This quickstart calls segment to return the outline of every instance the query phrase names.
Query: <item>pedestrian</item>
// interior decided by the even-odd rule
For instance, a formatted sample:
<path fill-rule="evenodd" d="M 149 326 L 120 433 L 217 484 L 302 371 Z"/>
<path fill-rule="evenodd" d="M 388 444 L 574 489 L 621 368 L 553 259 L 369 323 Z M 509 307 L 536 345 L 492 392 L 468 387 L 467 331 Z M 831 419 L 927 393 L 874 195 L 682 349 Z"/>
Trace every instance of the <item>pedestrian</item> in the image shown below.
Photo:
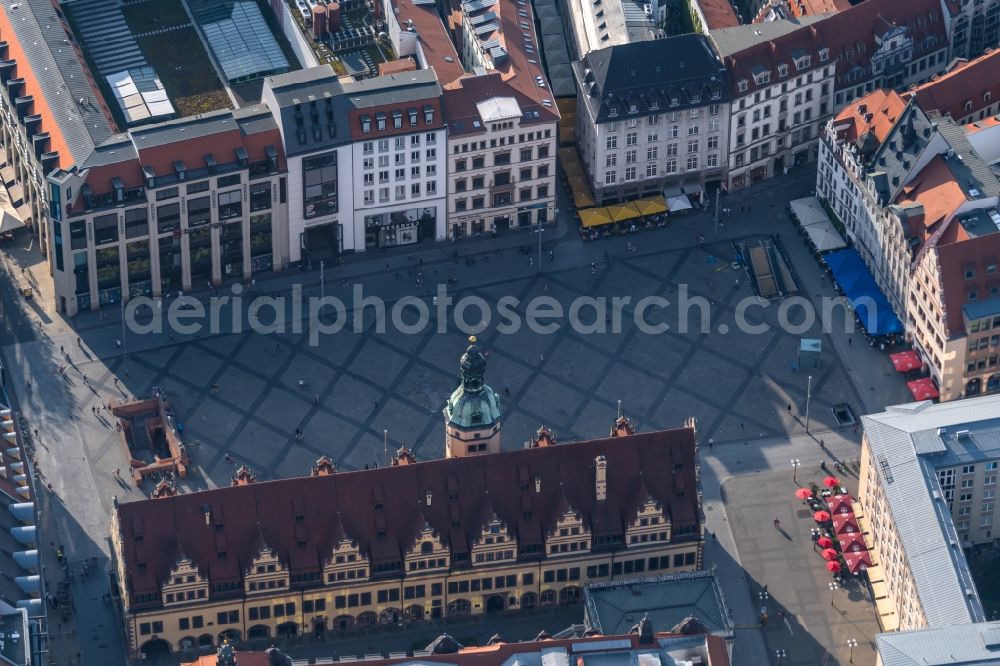
<path fill-rule="evenodd" d="M 60 352 L 61 354 L 65 354 L 64 346 L 61 345 L 60 348 Z"/>
<path fill-rule="evenodd" d="M 509 397 L 510 395 L 510 390 L 508 387 L 504 387 L 504 389 L 503 389 L 505 397 Z"/>
<path fill-rule="evenodd" d="M 849 336 L 848 341 L 849 346 L 852 346 L 853 340 L 853 338 Z"/>
<path fill-rule="evenodd" d="M 118 386 L 118 381 L 119 381 L 117 377 L 115 377 L 114 379 L 113 377 L 113 382 L 116 387 Z"/>
<path fill-rule="evenodd" d="M 713 448 L 714 444 L 714 438 L 709 438 L 708 443 L 710 449 Z"/>
<path fill-rule="evenodd" d="M 120 468 L 116 467 L 113 471 L 113 474 L 116 479 L 121 477 L 120 476 Z"/>
<path fill-rule="evenodd" d="M 227 452 L 224 457 L 226 463 L 231 464 L 234 462 L 232 456 Z"/>
<path fill-rule="evenodd" d="M 743 421 L 740 422 L 740 427 L 741 431 L 743 431 L 745 426 Z"/>
<path fill-rule="evenodd" d="M 790 414 L 792 410 L 792 406 L 790 402 L 787 406 L 787 410 L 789 414 Z"/>
<path fill-rule="evenodd" d="M 317 406 L 318 406 L 320 402 L 320 398 L 319 394 L 317 394 L 315 395 L 315 399 L 314 401 Z"/>
<path fill-rule="evenodd" d="M 375 400 L 374 403 L 373 411 L 378 409 L 379 404 L 377 400 Z"/>

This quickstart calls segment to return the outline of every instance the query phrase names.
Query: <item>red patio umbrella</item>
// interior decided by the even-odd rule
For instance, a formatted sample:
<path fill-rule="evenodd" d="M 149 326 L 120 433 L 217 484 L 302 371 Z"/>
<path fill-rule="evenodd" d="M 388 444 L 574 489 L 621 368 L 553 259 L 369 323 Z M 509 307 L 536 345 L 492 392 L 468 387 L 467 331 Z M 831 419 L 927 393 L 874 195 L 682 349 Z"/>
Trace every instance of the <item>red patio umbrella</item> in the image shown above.
<path fill-rule="evenodd" d="M 838 552 L 831 548 L 826 548 L 821 552 L 821 556 L 828 561 L 833 561 L 838 559 Z"/>
<path fill-rule="evenodd" d="M 824 536 L 817 539 L 817 545 L 821 548 L 827 549 L 832 547 L 833 541 L 829 538 Z"/>
<path fill-rule="evenodd" d="M 932 377 L 925 377 L 914 381 L 908 382 L 907 386 L 916 400 L 922 401 L 939 397 L 939 392 Z"/>
<path fill-rule="evenodd" d="M 849 571 L 856 573 L 864 570 L 872 566 L 872 562 L 869 551 L 865 550 L 857 553 L 845 553 L 845 560 L 847 563 Z"/>
<path fill-rule="evenodd" d="M 828 476 L 823 479 L 823 483 L 827 488 L 831 488 L 836 487 L 840 485 L 840 480 L 832 476 Z"/>
<path fill-rule="evenodd" d="M 853 501 L 849 494 L 839 494 L 827 498 L 827 503 L 832 514 L 849 513 L 853 511 L 852 503 Z"/>
<path fill-rule="evenodd" d="M 922 365 L 920 358 L 914 350 L 903 352 L 890 355 L 890 358 L 897 372 L 907 372 L 915 369 L 919 369 Z"/>
<path fill-rule="evenodd" d="M 820 523 L 829 521 L 831 517 L 829 513 L 825 511 L 819 510 L 821 511 L 816 511 L 813 515 L 815 521 Z"/>
<path fill-rule="evenodd" d="M 827 561 L 826 566 L 827 570 L 833 573 L 838 573 L 841 569 L 841 565 L 836 561 Z"/>
<path fill-rule="evenodd" d="M 807 488 L 800 488 L 795 491 L 795 496 L 801 500 L 805 500 L 809 499 L 812 495 L 812 491 Z"/>

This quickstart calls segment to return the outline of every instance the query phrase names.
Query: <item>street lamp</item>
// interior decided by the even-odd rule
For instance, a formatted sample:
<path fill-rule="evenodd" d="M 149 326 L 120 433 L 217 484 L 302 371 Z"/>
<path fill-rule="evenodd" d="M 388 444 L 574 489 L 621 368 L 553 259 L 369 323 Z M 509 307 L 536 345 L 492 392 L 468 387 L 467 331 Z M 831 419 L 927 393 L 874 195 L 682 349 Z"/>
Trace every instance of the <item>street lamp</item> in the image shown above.
<path fill-rule="evenodd" d="M 847 639 L 847 644 L 850 650 L 850 654 L 849 663 L 853 663 L 853 650 L 858 644 L 857 639 Z"/>
<path fill-rule="evenodd" d="M 799 459 L 792 459 L 791 464 L 793 467 L 793 482 L 797 484 L 797 467 L 801 464 Z"/>
<path fill-rule="evenodd" d="M 831 607 L 834 607 L 835 592 L 839 587 L 838 583 L 834 582 L 829 582 L 828 586 L 831 592 Z"/>
<path fill-rule="evenodd" d="M 810 419 L 811 386 L 812 382 L 812 375 L 808 376 L 807 393 L 807 398 L 805 420 L 805 430 L 807 434 L 809 433 Z"/>
<path fill-rule="evenodd" d="M 783 649 L 776 649 L 775 652 L 776 662 L 780 664 L 783 660 L 787 659 L 787 652 Z"/>

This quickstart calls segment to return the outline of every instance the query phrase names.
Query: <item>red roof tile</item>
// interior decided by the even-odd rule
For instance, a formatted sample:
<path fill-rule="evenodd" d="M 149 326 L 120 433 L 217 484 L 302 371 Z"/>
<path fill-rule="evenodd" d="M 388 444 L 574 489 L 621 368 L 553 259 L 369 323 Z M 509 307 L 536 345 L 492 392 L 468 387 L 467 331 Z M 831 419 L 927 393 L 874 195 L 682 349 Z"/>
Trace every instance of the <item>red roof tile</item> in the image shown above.
<path fill-rule="evenodd" d="M 942 156 L 938 154 L 902 189 L 896 204 L 922 204 L 924 212 L 922 220 L 925 229 L 930 230 L 951 218 L 967 200 L 966 194 L 952 173 Z M 919 234 L 922 242 L 927 240 L 928 233 Z M 919 230 L 911 229 L 911 233 Z"/>
<path fill-rule="evenodd" d="M 1000 95 L 1000 50 L 993 50 L 971 61 L 960 61 L 948 72 L 922 85 L 904 93 L 904 98 L 914 97 L 924 111 L 937 110 L 943 115 L 949 115 L 956 121 L 978 113 L 996 103 Z"/>
<path fill-rule="evenodd" d="M 707 24 L 707 29 L 711 30 L 739 26 L 740 22 L 729 0 L 697 0 L 698 4 Z"/>
<path fill-rule="evenodd" d="M 427 66 L 434 69 L 442 86 L 466 74 L 456 49 L 434 4 L 424 5 L 417 5 L 411 0 L 391 0 L 395 10 L 395 17 L 402 30 L 406 30 L 409 21 L 413 21 L 413 27 L 419 39 L 421 50 Z"/>
<path fill-rule="evenodd" d="M 793 16 L 798 17 L 808 16 L 839 12 L 847 9 L 852 6 L 850 0 L 788 0 L 788 5 Z"/>
<path fill-rule="evenodd" d="M 475 127 L 473 121 L 481 121 L 476 104 L 493 97 L 512 97 L 517 100 L 522 112 L 538 112 L 539 118 L 521 116 L 521 125 L 526 126 L 530 124 L 557 121 L 559 117 L 558 110 L 555 106 L 547 107 L 524 94 L 521 89 L 504 80 L 498 72 L 482 76 L 470 76 L 458 80 L 445 90 L 443 96 L 445 117 L 450 134 L 457 135 L 486 132 L 485 126 Z"/>
<path fill-rule="evenodd" d="M 343 533 L 355 541 L 373 565 L 399 563 L 425 524 L 430 524 L 454 552 L 468 552 L 468 543 L 481 535 L 486 501 L 522 545 L 543 544 L 546 531 L 555 525 L 557 501 L 567 501 L 596 536 L 624 535 L 624 524 L 645 498 L 646 489 L 661 504 L 679 534 L 685 525 L 696 535 L 699 519 L 693 429 L 677 429 L 465 458 L 444 459 L 407 465 L 251 484 L 122 504 L 116 513 L 129 595 L 156 595 L 182 552 L 215 584 L 239 583 L 262 542 L 268 544 L 289 567 L 291 575 L 318 572 Z M 592 462 L 600 454 L 607 458 L 607 501 L 597 502 L 594 496 Z M 226 557 L 218 556 L 220 537 L 225 544 Z M 455 513 L 460 527 L 452 528 Z"/>
<path fill-rule="evenodd" d="M 873 132 L 879 146 L 886 139 L 906 105 L 905 101 L 894 90 L 876 90 L 859 99 L 853 101 L 842 109 L 834 118 L 834 124 L 839 130 L 838 139 L 854 142 L 869 132 Z"/>

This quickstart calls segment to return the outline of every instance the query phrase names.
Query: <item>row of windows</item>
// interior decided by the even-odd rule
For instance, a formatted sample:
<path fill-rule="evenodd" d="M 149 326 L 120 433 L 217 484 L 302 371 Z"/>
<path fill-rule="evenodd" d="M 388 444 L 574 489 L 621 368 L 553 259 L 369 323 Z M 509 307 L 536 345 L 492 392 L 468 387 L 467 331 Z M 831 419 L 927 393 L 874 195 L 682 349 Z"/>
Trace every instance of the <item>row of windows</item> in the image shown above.
<path fill-rule="evenodd" d="M 634 149 L 630 149 L 625 152 L 624 157 L 625 164 L 632 164 L 637 163 L 639 156 L 638 150 Z M 659 156 L 659 146 L 649 146 L 646 150 L 646 160 L 656 160 Z M 677 157 L 678 153 L 679 145 L 675 143 L 671 143 L 666 145 L 666 157 Z M 618 162 L 618 153 L 608 153 L 605 160 L 607 168 L 616 166 Z M 695 153 L 699 151 L 700 143 L 697 139 L 687 141 L 687 153 Z M 710 136 L 707 141 L 707 150 L 717 150 L 719 146 L 719 141 L 718 136 Z"/>
<path fill-rule="evenodd" d="M 486 140 L 482 140 L 459 144 L 457 143 L 453 144 L 453 153 L 457 154 L 477 150 L 485 150 L 487 146 Z M 517 139 L 517 143 L 532 142 L 538 139 L 547 139 L 551 138 L 551 130 L 548 129 L 537 132 L 531 132 L 518 134 Z M 492 149 L 500 146 L 515 144 L 512 136 L 509 141 L 505 136 L 498 139 L 491 139 L 489 144 Z M 548 156 L 548 145 L 543 146 L 539 146 L 539 159 Z M 521 151 L 522 156 L 527 151 L 529 155 L 526 159 L 523 156 L 521 161 L 531 160 L 530 156 L 531 148 L 526 148 Z"/>
<path fill-rule="evenodd" d="M 270 619 L 272 615 L 272 606 L 260 606 L 258 607 L 251 607 L 247 609 L 247 615 L 249 620 L 263 620 Z M 275 618 L 289 616 L 294 616 L 296 611 L 296 604 L 293 602 L 273 605 L 273 615 Z"/>
<path fill-rule="evenodd" d="M 410 167 L 409 177 L 415 179 L 421 178 L 424 174 L 428 177 L 436 176 L 436 165 L 430 163 L 423 172 L 420 166 Z M 388 169 L 384 169 L 379 171 L 377 175 L 379 184 L 389 183 L 390 178 L 390 173 Z M 398 167 L 393 171 L 394 180 L 398 181 L 407 179 L 406 168 Z M 374 185 L 376 176 L 375 172 L 368 172 L 363 174 L 363 185 L 370 186 Z"/>
<path fill-rule="evenodd" d="M 470 169 L 477 170 L 486 168 L 486 156 L 474 156 L 470 158 L 461 158 L 456 160 L 454 164 L 454 172 L 462 172 Z M 493 162 L 491 166 L 506 166 L 512 163 L 512 153 L 508 151 L 492 153 Z M 519 162 L 527 162 L 532 160 L 532 153 L 530 148 L 525 148 L 520 151 Z M 537 148 L 537 159 L 547 159 L 549 156 L 549 148 L 546 144 Z M 547 165 L 542 165 L 547 169 Z"/>
<path fill-rule="evenodd" d="M 454 594 L 471 592 L 486 591 L 497 589 L 517 588 L 517 575 L 506 575 L 470 580 L 454 581 L 448 582 L 448 594 Z M 525 585 L 532 585 L 534 581 L 534 573 L 522 574 L 522 583 Z"/>
<path fill-rule="evenodd" d="M 399 152 L 393 155 L 392 163 L 398 167 L 407 165 L 407 156 L 405 152 Z M 380 155 L 377 159 L 378 169 L 387 169 L 390 165 L 389 155 Z M 363 158 L 363 170 L 368 171 L 375 169 L 376 159 L 373 157 Z M 421 163 L 421 151 L 417 150 L 412 150 L 409 155 L 409 162 L 414 165 Z M 436 164 L 428 164 L 428 174 L 436 173 Z M 430 150 L 431 154 L 428 159 L 430 161 L 435 153 Z"/>
<path fill-rule="evenodd" d="M 470 190 L 483 189 L 486 185 L 485 175 L 468 178 L 459 178 L 454 181 L 455 190 L 458 194 Z M 532 174 L 536 173 L 535 177 L 540 179 L 549 177 L 549 167 L 546 163 L 537 167 L 537 172 L 531 167 L 524 167 L 519 169 L 519 181 L 533 180 Z M 509 171 L 501 171 L 492 173 L 492 179 L 491 186 L 503 186 L 508 185 L 515 181 L 511 179 L 512 173 Z"/>
<path fill-rule="evenodd" d="M 362 147 L 364 155 L 374 155 L 377 146 L 378 153 L 388 153 L 390 150 L 390 144 L 388 139 L 383 139 L 376 142 L 363 142 Z M 396 151 L 396 155 L 405 155 L 406 147 L 405 137 L 396 137 L 393 147 Z M 436 148 L 427 148 L 423 154 L 426 160 L 432 160 L 436 159 Z M 435 145 L 436 142 L 433 134 L 427 134 L 426 145 L 430 146 Z M 411 151 L 411 161 L 420 161 L 419 151 Z"/>
<path fill-rule="evenodd" d="M 185 592 L 169 593 L 165 594 L 165 602 L 168 603 L 178 602 L 186 600 L 202 599 L 206 597 L 206 590 L 203 588 L 195 590 L 189 590 Z"/>
<path fill-rule="evenodd" d="M 663 173 L 667 175 L 678 173 L 678 160 L 669 158 L 665 163 Z M 657 162 L 649 162 L 645 168 L 646 179 L 659 176 L 659 168 Z M 636 180 L 639 173 L 636 167 L 626 167 L 623 174 L 623 181 L 628 182 Z M 692 171 L 699 169 L 699 159 L 697 155 L 689 155 L 686 161 L 686 170 Z M 718 166 L 718 154 L 713 153 L 706 156 L 705 168 L 714 168 Z M 612 185 L 618 182 L 618 173 L 613 170 L 605 173 L 605 185 Z"/>
<path fill-rule="evenodd" d="M 393 188 L 387 187 L 381 187 L 377 189 L 378 198 L 377 196 L 378 203 L 386 203 L 392 200 L 399 201 L 407 199 L 407 189 L 406 185 L 397 185 Z M 411 183 L 409 189 L 409 197 L 432 196 L 437 194 L 437 181 L 428 181 L 422 185 L 419 182 Z M 373 205 L 376 201 L 376 189 L 365 189 L 363 196 L 363 201 L 364 205 Z"/>
<path fill-rule="evenodd" d="M 487 197 L 481 195 L 472 197 L 471 199 L 461 198 L 455 200 L 455 208 L 456 212 L 463 212 L 467 210 L 476 210 L 485 208 Z M 514 192 L 500 192 L 494 194 L 492 198 L 492 207 L 498 207 L 512 205 L 514 202 Z M 532 188 L 528 187 L 519 189 L 518 201 L 523 202 L 532 200 Z M 535 188 L 536 196 L 533 198 L 540 199 L 545 198 L 549 196 L 549 189 L 548 184 L 539 185 Z M 474 450 L 470 447 L 470 451 Z"/>

